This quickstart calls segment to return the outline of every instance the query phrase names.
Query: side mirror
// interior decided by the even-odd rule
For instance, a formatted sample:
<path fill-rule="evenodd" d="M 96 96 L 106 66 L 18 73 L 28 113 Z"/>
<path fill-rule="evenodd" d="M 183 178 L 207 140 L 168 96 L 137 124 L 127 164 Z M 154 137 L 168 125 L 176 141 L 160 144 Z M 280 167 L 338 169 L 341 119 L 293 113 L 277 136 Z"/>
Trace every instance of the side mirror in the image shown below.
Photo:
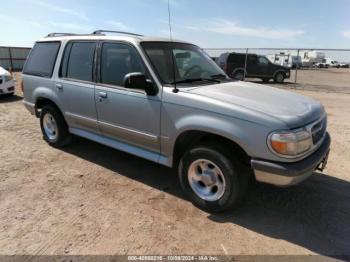
<path fill-rule="evenodd" d="M 153 84 L 151 80 L 145 78 L 147 77 L 143 74 L 144 73 L 139 72 L 133 72 L 135 73 L 130 73 L 126 74 L 123 80 L 124 85 L 126 88 L 133 89 L 138 89 L 145 90 L 146 94 L 150 96 L 152 96 L 156 95 L 158 91 L 157 87 Z"/>

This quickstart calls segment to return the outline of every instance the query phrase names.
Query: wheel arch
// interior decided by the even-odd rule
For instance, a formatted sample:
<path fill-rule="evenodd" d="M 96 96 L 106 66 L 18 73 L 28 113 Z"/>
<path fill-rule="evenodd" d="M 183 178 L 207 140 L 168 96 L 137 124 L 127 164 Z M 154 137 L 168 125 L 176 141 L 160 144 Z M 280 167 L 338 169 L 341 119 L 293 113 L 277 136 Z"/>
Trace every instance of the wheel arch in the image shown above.
<path fill-rule="evenodd" d="M 173 166 L 177 165 L 182 155 L 190 148 L 196 145 L 203 143 L 207 143 L 214 142 L 229 148 L 233 152 L 238 153 L 238 155 L 246 164 L 250 165 L 250 158 L 247 152 L 243 149 L 242 145 L 233 140 L 232 139 L 220 134 L 217 134 L 216 132 L 197 130 L 199 129 L 190 129 L 182 132 L 177 136 L 173 148 Z"/>
<path fill-rule="evenodd" d="M 46 106 L 47 105 L 51 105 L 55 107 L 59 110 L 63 117 L 64 115 L 62 111 L 56 102 L 49 98 L 43 97 L 39 97 L 36 99 L 35 106 L 35 113 L 36 117 L 40 117 L 40 110 Z"/>
<path fill-rule="evenodd" d="M 240 67 L 239 68 L 235 68 L 231 73 L 231 77 L 232 76 L 237 72 L 243 72 L 241 73 L 246 74 L 247 73 L 245 69 L 246 68 Z"/>
<path fill-rule="evenodd" d="M 278 73 L 283 73 L 284 77 L 286 77 L 286 71 L 282 69 L 278 69 L 274 72 L 273 77 L 274 79 Z"/>
<path fill-rule="evenodd" d="M 39 112 L 40 108 L 41 110 L 45 105 L 50 104 L 54 105 L 61 113 L 64 116 L 61 105 L 57 96 L 57 94 L 50 89 L 42 87 L 40 87 L 36 89 L 33 95 L 35 103 L 35 114 L 38 118 L 40 116 Z"/>

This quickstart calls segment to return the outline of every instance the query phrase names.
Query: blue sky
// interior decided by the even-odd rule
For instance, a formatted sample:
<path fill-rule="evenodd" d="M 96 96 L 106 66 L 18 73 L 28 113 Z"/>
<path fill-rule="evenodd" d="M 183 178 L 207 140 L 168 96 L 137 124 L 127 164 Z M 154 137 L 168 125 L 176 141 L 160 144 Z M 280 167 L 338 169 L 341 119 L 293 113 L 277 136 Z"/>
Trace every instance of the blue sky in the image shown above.
<path fill-rule="evenodd" d="M 202 47 L 303 47 L 334 48 L 350 48 L 350 0 L 225 0 L 170 0 L 174 37 L 196 43 Z M 3 26 L 1 30 L 0 45 L 32 46 L 33 42 L 50 32 L 69 32 L 86 33 L 98 29 L 123 30 L 149 35 L 169 37 L 167 5 L 167 0 L 75 0 L 1 0 L 0 21 Z"/>

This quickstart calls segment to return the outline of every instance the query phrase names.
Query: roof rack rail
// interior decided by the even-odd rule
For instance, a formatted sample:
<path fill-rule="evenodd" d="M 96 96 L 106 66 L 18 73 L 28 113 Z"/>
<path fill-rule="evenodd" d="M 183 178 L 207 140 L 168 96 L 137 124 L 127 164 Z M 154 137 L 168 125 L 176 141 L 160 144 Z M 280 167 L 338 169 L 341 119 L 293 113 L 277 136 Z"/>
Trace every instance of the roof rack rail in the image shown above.
<path fill-rule="evenodd" d="M 105 33 L 110 33 L 123 34 L 137 36 L 144 36 L 139 34 L 127 32 L 121 31 L 104 30 L 97 30 L 92 33 L 94 35 L 99 35 Z"/>
<path fill-rule="evenodd" d="M 67 36 L 72 36 L 77 35 L 79 34 L 69 33 L 60 33 L 54 32 L 56 33 L 50 33 L 45 37 L 52 37 Z"/>

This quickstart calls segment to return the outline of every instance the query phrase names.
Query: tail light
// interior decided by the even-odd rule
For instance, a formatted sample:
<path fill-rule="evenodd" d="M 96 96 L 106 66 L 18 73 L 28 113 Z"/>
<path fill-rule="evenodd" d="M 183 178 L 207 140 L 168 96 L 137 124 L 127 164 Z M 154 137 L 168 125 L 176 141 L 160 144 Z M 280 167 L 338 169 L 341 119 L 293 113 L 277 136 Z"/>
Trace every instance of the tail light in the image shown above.
<path fill-rule="evenodd" d="M 223 68 L 224 72 L 227 72 L 227 63 L 224 63 Z"/>

